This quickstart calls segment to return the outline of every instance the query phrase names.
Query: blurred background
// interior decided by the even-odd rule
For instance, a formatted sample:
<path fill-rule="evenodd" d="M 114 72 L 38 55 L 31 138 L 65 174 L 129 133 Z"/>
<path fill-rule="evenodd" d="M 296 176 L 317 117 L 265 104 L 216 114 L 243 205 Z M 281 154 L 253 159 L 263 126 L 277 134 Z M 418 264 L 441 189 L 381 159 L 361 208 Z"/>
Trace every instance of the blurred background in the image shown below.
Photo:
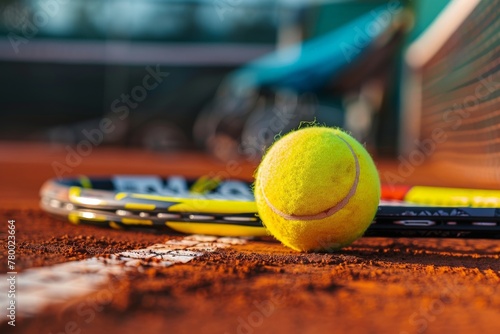
<path fill-rule="evenodd" d="M 222 160 L 238 158 L 257 161 L 276 136 L 309 121 L 346 128 L 376 156 L 393 158 L 419 147 L 415 140 L 425 140 L 439 124 L 422 122 L 424 105 L 437 97 L 414 93 L 425 91 L 426 82 L 434 82 L 468 63 L 470 68 L 477 69 L 498 59 L 498 29 L 489 32 L 479 41 L 475 39 L 486 26 L 457 45 L 464 35 L 482 21 L 497 27 L 498 0 L 476 1 L 456 1 L 455 18 L 447 38 L 427 36 L 427 46 L 434 45 L 435 52 L 419 63 L 414 58 L 422 59 L 422 40 L 451 5 L 448 0 L 244 0 L 142 0 L 0 0 L 0 140 L 17 141 L 41 141 L 50 143 L 76 145 L 85 141 L 95 146 L 135 147 L 166 152 L 182 150 L 205 151 Z M 466 49 L 474 41 L 489 44 L 488 49 L 479 55 L 456 52 L 460 59 L 452 59 L 437 51 L 447 47 L 448 52 Z M 453 83 L 460 83 L 488 72 L 498 78 L 498 66 L 481 72 L 474 70 L 453 77 Z M 449 96 L 451 82 L 442 82 L 442 96 Z M 474 67 L 474 60 L 486 54 L 487 58 Z M 453 100 L 444 97 L 438 102 L 453 105 Z M 472 125 L 473 129 L 485 128 L 484 122 Z M 497 90 L 487 100 L 497 100 Z"/>

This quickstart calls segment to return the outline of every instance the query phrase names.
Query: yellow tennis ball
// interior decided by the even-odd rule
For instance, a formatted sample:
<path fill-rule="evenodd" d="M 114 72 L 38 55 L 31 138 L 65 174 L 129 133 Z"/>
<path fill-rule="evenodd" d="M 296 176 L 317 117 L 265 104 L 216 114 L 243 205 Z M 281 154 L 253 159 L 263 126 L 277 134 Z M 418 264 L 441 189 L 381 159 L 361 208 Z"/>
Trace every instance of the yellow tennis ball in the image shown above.
<path fill-rule="evenodd" d="M 380 198 L 380 181 L 377 170 L 371 157 L 364 147 L 348 134 L 338 129 L 314 126 L 291 132 L 274 143 L 264 156 L 256 172 L 255 195 L 259 216 L 271 234 L 285 245 L 299 251 L 324 250 L 336 250 L 348 245 L 363 235 L 375 216 Z"/>

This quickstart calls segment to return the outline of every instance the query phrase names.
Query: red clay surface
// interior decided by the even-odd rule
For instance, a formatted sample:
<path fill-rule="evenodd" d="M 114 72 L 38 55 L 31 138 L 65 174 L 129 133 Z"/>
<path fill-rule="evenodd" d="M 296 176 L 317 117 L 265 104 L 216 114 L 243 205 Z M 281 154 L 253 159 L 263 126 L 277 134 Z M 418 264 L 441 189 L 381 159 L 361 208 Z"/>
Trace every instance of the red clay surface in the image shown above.
<path fill-rule="evenodd" d="M 499 333 L 500 324 L 500 240 L 376 238 L 363 238 L 337 253 L 297 253 L 268 238 L 206 254 L 188 263 L 165 268 L 152 268 L 143 273 L 130 273 L 102 288 L 113 292 L 111 300 L 103 300 L 98 293 L 48 308 L 34 318 L 18 318 L 15 329 L 4 322 L 0 326 L 1 333 L 247 333 Z M 56 177 L 51 165 L 55 160 L 65 164 L 65 151 L 60 147 L 6 143 L 0 143 L 0 218 L 4 222 L 0 231 L 2 274 L 6 274 L 7 220 L 16 219 L 17 259 L 16 263 L 19 274 L 25 269 L 140 248 L 182 236 L 144 232 L 125 232 L 89 226 L 75 226 L 47 215 L 38 208 L 38 190 L 46 179 Z M 103 175 L 116 174 L 181 174 L 191 176 L 210 174 L 250 179 L 256 164 L 243 162 L 227 165 L 196 154 L 156 154 L 138 151 L 123 151 L 97 148 L 77 166 L 71 167 L 71 174 Z M 471 186 L 473 181 L 431 166 L 417 168 L 407 179 L 409 183 L 436 185 Z M 379 163 L 380 172 L 397 171 L 398 165 L 393 163 Z M 493 187 L 497 186 L 487 180 L 479 180 L 474 186 Z"/>

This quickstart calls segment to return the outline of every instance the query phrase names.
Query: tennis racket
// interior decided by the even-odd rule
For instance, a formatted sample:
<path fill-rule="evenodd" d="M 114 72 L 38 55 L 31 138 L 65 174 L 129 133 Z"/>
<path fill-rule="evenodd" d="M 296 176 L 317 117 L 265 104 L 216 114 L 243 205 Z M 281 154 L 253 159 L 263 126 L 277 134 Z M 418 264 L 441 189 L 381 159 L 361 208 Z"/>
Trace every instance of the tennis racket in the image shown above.
<path fill-rule="evenodd" d="M 171 229 L 178 232 L 230 236 L 264 236 L 269 234 L 258 217 L 250 182 L 236 180 L 220 180 L 203 177 L 193 181 L 180 176 L 174 176 L 163 178 L 156 176 L 116 176 L 108 178 L 95 178 L 81 177 L 46 181 L 41 190 L 41 207 L 46 211 L 59 217 L 63 217 L 76 224 L 85 223 L 121 228 Z M 375 218 L 365 235 L 382 236 L 423 236 L 460 237 L 484 237 L 493 238 L 500 237 L 500 209 L 489 207 L 424 206 L 393 200 L 397 195 L 388 193 L 388 189 L 384 187 L 383 196 L 393 201 L 382 200 Z"/>

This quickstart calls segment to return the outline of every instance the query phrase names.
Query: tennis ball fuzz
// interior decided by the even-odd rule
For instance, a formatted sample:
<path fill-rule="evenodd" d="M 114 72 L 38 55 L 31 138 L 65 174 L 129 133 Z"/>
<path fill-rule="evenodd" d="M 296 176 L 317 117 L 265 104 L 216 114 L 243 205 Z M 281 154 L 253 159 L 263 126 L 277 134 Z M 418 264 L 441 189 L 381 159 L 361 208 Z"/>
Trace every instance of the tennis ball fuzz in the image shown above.
<path fill-rule="evenodd" d="M 380 181 L 377 170 L 371 157 L 362 145 L 349 135 L 341 130 L 332 128 L 313 126 L 291 132 L 275 142 L 264 156 L 256 172 L 254 190 L 258 213 L 264 224 L 271 234 L 285 245 L 299 251 L 314 251 L 336 250 L 348 245 L 363 235 L 375 216 L 380 198 Z"/>

